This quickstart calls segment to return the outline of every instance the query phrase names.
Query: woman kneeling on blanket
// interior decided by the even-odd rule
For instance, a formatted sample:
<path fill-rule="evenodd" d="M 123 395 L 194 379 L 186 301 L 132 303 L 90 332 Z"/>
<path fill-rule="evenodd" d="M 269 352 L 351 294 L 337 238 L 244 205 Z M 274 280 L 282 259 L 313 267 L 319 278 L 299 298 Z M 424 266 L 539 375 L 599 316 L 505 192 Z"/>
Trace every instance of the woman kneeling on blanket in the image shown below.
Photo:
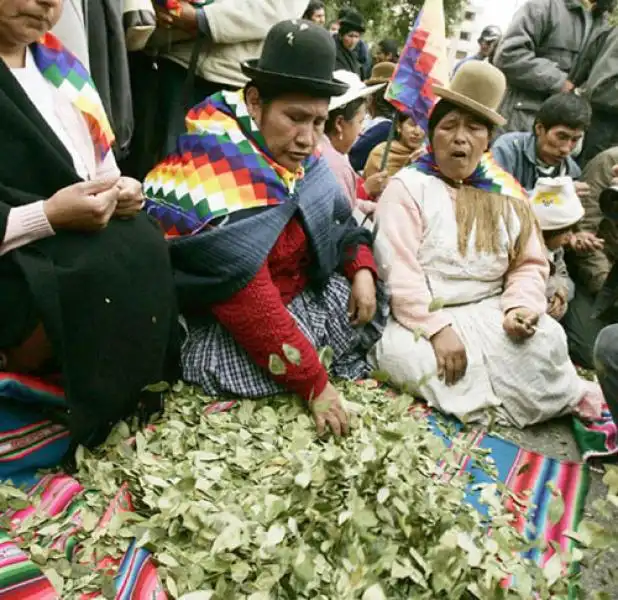
<path fill-rule="evenodd" d="M 146 386 L 162 381 L 167 357 L 173 358 L 173 333 L 177 327 L 173 280 L 166 243 L 159 227 L 140 211 L 144 201 L 139 182 L 120 176 L 111 148 L 114 137 L 100 100 L 86 69 L 49 31 L 61 16 L 62 0 L 3 0 L 0 4 L 0 312 L 0 371 L 32 375 L 61 372 L 68 406 L 68 421 L 75 441 L 89 445 L 102 441 L 112 423 L 126 416 L 137 404 Z"/>
<path fill-rule="evenodd" d="M 380 323 L 385 324 L 388 305 L 377 284 L 370 234 L 352 219 L 350 204 L 324 159 L 315 152 L 328 116 L 329 97 L 345 93 L 347 86 L 333 79 L 336 50 L 331 36 L 320 27 L 302 20 L 281 22 L 268 33 L 261 58 L 242 65 L 251 80 L 242 91 L 218 93 L 192 109 L 187 116 L 187 133 L 179 137 L 177 153 L 161 163 L 145 178 L 146 209 L 160 220 L 168 234 L 179 299 L 189 333 L 181 354 L 185 380 L 202 386 L 207 395 L 258 398 L 287 391 L 298 394 L 308 402 L 320 432 L 327 424 L 336 434 L 345 433 L 348 425 L 344 408 L 317 351 L 328 346 L 333 353 L 332 374 L 350 379 L 368 374 L 366 354 L 379 338 Z"/>
<path fill-rule="evenodd" d="M 449 88 L 435 87 L 435 92 L 440 98 L 429 119 L 430 152 L 396 175 L 385 191 L 377 210 L 376 256 L 392 295 L 392 317 L 371 356 L 395 385 L 408 387 L 435 407 L 468 422 L 486 422 L 493 411 L 498 422 L 522 427 L 575 411 L 588 417 L 591 403 L 599 407 L 603 400 L 598 387 L 590 389 L 579 377 L 569 359 L 565 335 L 559 324 L 546 315 L 546 283 L 549 271 L 540 232 L 528 201 L 517 181 L 497 167 L 486 152 L 494 126 L 505 123 L 495 111 L 506 88 L 503 74 L 489 63 L 471 62 L 462 67 Z"/>

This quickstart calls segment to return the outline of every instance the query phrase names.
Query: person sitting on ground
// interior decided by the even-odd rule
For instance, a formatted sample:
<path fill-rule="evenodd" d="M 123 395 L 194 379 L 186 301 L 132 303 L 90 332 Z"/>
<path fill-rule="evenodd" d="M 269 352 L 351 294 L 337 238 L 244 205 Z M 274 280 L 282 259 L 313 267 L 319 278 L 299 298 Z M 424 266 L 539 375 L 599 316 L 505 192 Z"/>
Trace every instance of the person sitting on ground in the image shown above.
<path fill-rule="evenodd" d="M 584 209 L 577 195 L 573 180 L 568 177 L 560 178 L 543 178 L 539 179 L 530 199 L 532 207 L 542 230 L 550 271 L 547 288 L 548 314 L 560 322 L 567 312 L 568 304 L 574 297 L 575 287 L 569 275 L 564 256 L 564 248 L 570 244 L 574 228 L 584 215 Z"/>
<path fill-rule="evenodd" d="M 100 99 L 85 67 L 49 32 L 61 14 L 62 0 L 7 0 L 0 4 L 0 105 L 2 113 L 0 142 L 3 158 L 0 167 L 0 370 L 20 374 L 60 374 L 67 401 L 66 419 L 75 442 L 92 445 L 102 442 L 113 423 L 129 415 L 143 397 L 144 387 L 165 380 L 167 364 L 173 377 L 178 357 L 173 354 L 177 319 L 173 280 L 167 247 L 159 227 L 140 211 L 144 202 L 140 182 L 121 176 L 111 150 L 114 137 Z"/>
<path fill-rule="evenodd" d="M 403 113 L 398 113 L 396 120 L 396 137 L 391 143 L 386 161 L 386 172 L 389 177 L 394 175 L 401 169 L 417 160 L 424 151 L 425 134 L 422 128 L 417 125 L 414 119 Z M 381 170 L 384 154 L 389 142 L 382 142 L 370 153 L 363 175 L 366 180 Z"/>
<path fill-rule="evenodd" d="M 490 25 L 483 29 L 478 40 L 479 50 L 477 53 L 467 57 L 458 62 L 453 70 L 452 77 L 457 72 L 462 65 L 471 60 L 491 61 L 502 36 L 502 31 L 498 26 Z"/>
<path fill-rule="evenodd" d="M 320 0 L 311 0 L 302 18 L 313 22 L 319 25 L 324 26 L 326 21 L 326 15 L 325 4 Z"/>
<path fill-rule="evenodd" d="M 349 154 L 351 163 L 356 172 L 363 172 L 370 153 L 380 143 L 387 141 L 392 124 L 395 111 L 394 107 L 384 98 L 384 90 L 382 87 L 369 98 L 367 109 L 368 118 L 359 137 L 351 149 Z M 386 85 L 392 78 L 397 64 L 387 62 L 376 64 L 372 71 L 371 76 L 365 83 L 369 86 L 381 84 Z"/>
<path fill-rule="evenodd" d="M 346 9 L 343 13 L 339 21 L 339 31 L 334 37 L 336 44 L 337 53 L 336 62 L 336 70 L 346 70 L 356 74 L 359 78 L 364 79 L 364 69 L 367 59 L 363 60 L 364 56 L 359 56 L 359 44 L 362 49 L 362 42 L 361 38 L 366 29 L 364 20 L 361 14 L 352 9 Z"/>
<path fill-rule="evenodd" d="M 187 117 L 188 132 L 178 138 L 178 151 L 160 164 L 146 178 L 147 211 L 158 218 L 167 231 L 181 309 L 187 323 L 188 337 L 183 347 L 182 361 L 185 380 L 202 387 L 207 396 L 258 398 L 288 391 L 299 395 L 308 403 L 320 432 L 327 423 L 335 433 L 344 433 L 349 425 L 341 399 L 320 359 L 319 351 L 327 347 L 332 356 L 331 374 L 354 379 L 369 373 L 366 352 L 379 336 L 389 307 L 377 281 L 369 231 L 357 226 L 346 198 L 324 159 L 316 151 L 328 117 L 329 98 L 346 93 L 348 86 L 333 79 L 336 51 L 332 37 L 320 26 L 296 20 L 278 23 L 268 34 L 261 57 L 243 64 L 243 70 L 251 80 L 242 91 L 217 94 L 191 110 Z"/>
<path fill-rule="evenodd" d="M 343 95 L 332 98 L 329 105 L 329 114 L 320 145 L 324 158 L 343 189 L 352 209 L 357 208 L 364 214 L 371 214 L 375 209 L 375 200 L 383 190 L 387 180 L 386 172 L 375 171 L 371 176 L 364 179 L 357 175 L 350 163 L 348 153 L 358 135 L 366 113 L 366 98 L 386 84 L 367 86 L 355 75 L 347 71 L 334 71 L 333 78 L 349 86 L 348 91 Z"/>
<path fill-rule="evenodd" d="M 384 62 L 397 63 L 399 59 L 399 45 L 397 41 L 392 39 L 384 39 L 377 43 L 374 59 L 375 64 L 384 63 Z"/>
<path fill-rule="evenodd" d="M 428 132 L 430 152 L 391 179 L 376 209 L 377 236 L 374 248 L 381 275 L 390 289 L 392 314 L 382 338 L 370 354 L 376 368 L 394 384 L 421 396 L 432 406 L 465 422 L 488 422 L 493 412 L 498 422 L 523 427 L 572 412 L 591 394 L 569 360 L 565 335 L 560 325 L 547 315 L 546 288 L 549 269 L 536 219 L 523 189 L 513 177 L 499 168 L 486 152 L 494 128 L 505 121 L 496 111 L 505 91 L 504 74 L 487 62 L 471 61 L 462 66 L 448 87 L 432 86 L 439 99 L 430 115 Z"/>

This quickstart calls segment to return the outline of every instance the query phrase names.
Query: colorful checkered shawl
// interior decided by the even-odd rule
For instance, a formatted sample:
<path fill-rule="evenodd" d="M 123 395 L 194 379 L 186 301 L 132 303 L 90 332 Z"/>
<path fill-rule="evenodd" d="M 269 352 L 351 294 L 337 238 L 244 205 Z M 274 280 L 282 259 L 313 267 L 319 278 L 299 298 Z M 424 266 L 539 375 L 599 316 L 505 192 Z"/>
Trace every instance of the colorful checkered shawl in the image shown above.
<path fill-rule="evenodd" d="M 481 159 L 480 163 L 470 177 L 463 181 L 463 185 L 465 185 L 490 192 L 522 200 L 526 200 L 527 196 L 526 192 L 515 178 L 510 174 L 502 169 L 495 161 L 490 153 L 485 153 Z M 440 171 L 432 152 L 428 152 L 420 157 L 418 160 L 409 167 L 429 175 L 440 176 Z"/>
<path fill-rule="evenodd" d="M 96 157 L 99 162 L 103 160 L 109 151 L 114 141 L 114 135 L 100 98 L 93 82 L 87 70 L 73 54 L 69 52 L 53 34 L 47 32 L 39 42 L 32 45 L 31 49 L 35 63 L 43 76 L 71 101 L 74 106 L 81 112 L 87 124 L 91 138 L 95 147 Z"/>
<path fill-rule="evenodd" d="M 267 151 L 265 142 L 256 124 L 249 115 L 242 91 L 222 92 L 208 98 L 189 112 L 186 119 L 187 132 L 178 138 L 177 152 L 169 156 L 155 167 L 144 179 L 144 193 L 146 197 L 146 210 L 161 223 L 168 238 L 196 234 L 205 228 L 213 219 L 228 216 L 240 210 L 279 205 L 291 199 L 294 195 L 297 181 L 303 177 L 306 169 L 316 163 L 317 155 L 311 156 L 297 173 L 292 173 L 274 161 Z"/>

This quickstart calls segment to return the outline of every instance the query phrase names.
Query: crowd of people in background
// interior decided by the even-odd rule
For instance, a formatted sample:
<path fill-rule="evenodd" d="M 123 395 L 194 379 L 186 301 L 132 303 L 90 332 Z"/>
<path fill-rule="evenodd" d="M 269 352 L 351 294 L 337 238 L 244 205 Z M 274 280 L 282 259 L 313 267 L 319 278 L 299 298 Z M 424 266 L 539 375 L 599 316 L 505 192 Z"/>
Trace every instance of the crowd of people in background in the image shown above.
<path fill-rule="evenodd" d="M 617 220 L 602 214 L 598 197 L 618 181 L 618 37 L 608 18 L 616 0 L 530 0 L 517 11 L 505 33 L 489 23 L 479 35 L 479 52 L 455 64 L 450 81 L 433 88 L 438 99 L 425 132 L 410 114 L 397 110 L 384 98 L 406 40 L 366 40 L 371 24 L 354 8 L 342 8 L 331 23 L 321 0 L 213 0 L 198 4 L 179 0 L 178 5 L 132 0 L 121 10 L 110 0 L 71 4 L 58 0 L 7 0 L 0 5 L 0 75 L 4 156 L 0 174 L 0 304 L 5 309 L 0 324 L 0 369 L 38 375 L 61 372 L 71 410 L 68 420 L 78 441 L 97 444 L 108 427 L 145 399 L 148 384 L 181 376 L 213 397 L 263 397 L 286 391 L 305 399 L 319 430 L 346 433 L 348 419 L 332 377 L 361 378 L 377 369 L 388 374 L 391 385 L 411 390 L 434 407 L 463 420 L 483 422 L 496 416 L 504 424 L 522 427 L 570 413 L 593 419 L 606 399 L 618 420 L 618 332 L 611 326 L 618 314 Z M 601 369 L 601 388 L 580 378 L 574 365 Z M 331 348 L 330 371 L 320 358 L 323 347 Z"/>

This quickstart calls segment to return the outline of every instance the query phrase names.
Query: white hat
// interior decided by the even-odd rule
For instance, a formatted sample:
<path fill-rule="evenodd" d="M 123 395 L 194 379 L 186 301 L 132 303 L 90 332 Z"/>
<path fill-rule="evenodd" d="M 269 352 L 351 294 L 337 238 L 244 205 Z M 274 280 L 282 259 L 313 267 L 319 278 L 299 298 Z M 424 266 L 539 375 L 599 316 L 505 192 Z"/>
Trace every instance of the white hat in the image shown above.
<path fill-rule="evenodd" d="M 333 78 L 348 85 L 350 89 L 341 96 L 332 97 L 329 104 L 329 112 L 342 107 L 356 99 L 363 98 L 386 86 L 386 82 L 370 86 L 367 86 L 356 74 L 346 70 L 338 70 L 333 72 Z"/>
<path fill-rule="evenodd" d="M 530 198 L 532 208 L 540 223 L 542 230 L 547 231 L 564 229 L 574 225 L 583 218 L 585 211 L 577 194 L 573 180 L 569 177 L 559 177 L 555 178 L 539 178 Z"/>

